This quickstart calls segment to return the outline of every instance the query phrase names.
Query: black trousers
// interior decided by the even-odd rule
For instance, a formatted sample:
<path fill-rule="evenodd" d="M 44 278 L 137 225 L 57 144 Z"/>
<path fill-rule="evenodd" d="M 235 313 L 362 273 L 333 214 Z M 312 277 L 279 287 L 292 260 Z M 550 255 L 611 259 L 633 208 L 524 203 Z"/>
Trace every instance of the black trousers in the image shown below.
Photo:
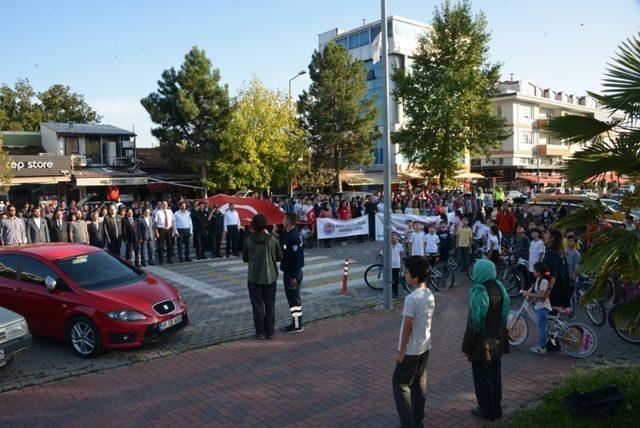
<path fill-rule="evenodd" d="M 228 225 L 226 232 L 227 232 L 226 239 L 226 250 L 225 252 L 228 257 L 232 253 L 235 255 L 237 251 L 239 235 L 239 229 L 237 225 Z"/>
<path fill-rule="evenodd" d="M 501 360 L 480 362 L 472 362 L 472 369 L 475 391 L 479 407 L 484 417 L 490 420 L 494 420 L 502 417 L 501 401 L 502 397 L 501 370 Z"/>
<path fill-rule="evenodd" d="M 154 263 L 153 250 L 154 252 L 153 245 L 153 241 L 149 240 L 142 240 L 140 245 L 141 259 L 142 265 L 152 264 Z"/>
<path fill-rule="evenodd" d="M 267 284 L 256 284 L 248 282 L 249 295 L 253 312 L 254 327 L 257 335 L 273 336 L 275 328 L 275 309 L 276 291 L 277 283 Z"/>
<path fill-rule="evenodd" d="M 397 297 L 398 293 L 398 289 L 400 277 L 400 273 L 401 269 L 399 268 L 392 268 L 392 293 L 393 297 Z"/>
<path fill-rule="evenodd" d="M 205 257 L 205 245 L 207 237 L 207 230 L 194 230 L 193 240 L 197 259 L 201 259 Z"/>
<path fill-rule="evenodd" d="M 191 235 L 190 229 L 177 229 L 178 233 L 178 252 L 179 260 L 182 261 L 190 259 L 189 255 L 190 249 L 189 243 Z"/>
<path fill-rule="evenodd" d="M 422 427 L 425 414 L 425 401 L 427 386 L 427 380 L 426 365 L 428 358 L 429 350 L 424 353 L 419 355 L 405 355 L 403 362 L 397 364 L 394 372 L 392 381 L 394 398 L 401 426 L 405 428 Z"/>
<path fill-rule="evenodd" d="M 173 230 L 171 229 L 158 228 L 159 237 L 157 241 L 158 249 L 158 259 L 161 264 L 163 261 L 163 246 L 166 250 L 167 261 L 171 263 L 173 252 Z"/>
<path fill-rule="evenodd" d="M 221 255 L 222 232 L 213 231 L 210 231 L 209 236 L 210 246 L 212 257 L 220 257 Z"/>
<path fill-rule="evenodd" d="M 111 238 L 109 243 L 107 247 L 109 252 L 113 254 L 113 255 L 117 257 L 121 257 L 121 256 L 122 237 L 118 238 Z"/>
<path fill-rule="evenodd" d="M 303 276 L 302 270 L 298 274 L 294 275 L 285 273 L 283 276 L 284 287 L 285 293 L 294 325 L 297 329 L 301 327 L 302 308 L 301 296 L 300 293 Z M 292 286 L 290 282 L 290 278 L 296 278 L 296 287 Z"/>
<path fill-rule="evenodd" d="M 126 242 L 125 255 L 125 259 L 130 262 L 132 254 L 135 255 L 134 262 L 136 266 L 140 266 L 140 244 L 136 242 Z"/>

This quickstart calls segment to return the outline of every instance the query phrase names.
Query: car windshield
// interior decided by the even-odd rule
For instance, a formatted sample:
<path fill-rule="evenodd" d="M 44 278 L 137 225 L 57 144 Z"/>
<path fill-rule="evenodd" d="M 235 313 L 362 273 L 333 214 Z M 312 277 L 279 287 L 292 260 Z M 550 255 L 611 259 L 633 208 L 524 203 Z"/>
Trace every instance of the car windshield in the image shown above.
<path fill-rule="evenodd" d="M 71 278 L 76 285 L 83 289 L 90 290 L 95 290 L 118 287 L 130 284 L 144 277 L 145 273 L 130 266 L 123 261 L 115 257 L 104 251 L 92 253 L 55 261 L 56 265 L 67 275 Z"/>
<path fill-rule="evenodd" d="M 604 204 L 610 208 L 616 211 L 620 211 L 620 203 L 619 203 L 616 201 L 605 201 Z"/>

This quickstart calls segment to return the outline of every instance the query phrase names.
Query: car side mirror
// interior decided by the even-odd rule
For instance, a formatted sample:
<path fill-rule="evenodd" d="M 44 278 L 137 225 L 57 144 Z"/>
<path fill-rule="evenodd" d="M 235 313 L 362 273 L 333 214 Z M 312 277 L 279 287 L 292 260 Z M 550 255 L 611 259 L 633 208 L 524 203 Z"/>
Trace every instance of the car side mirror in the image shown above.
<path fill-rule="evenodd" d="M 55 289 L 57 285 L 57 281 L 53 278 L 51 276 L 47 276 L 45 280 L 45 285 L 48 290 L 51 291 L 55 290 Z"/>

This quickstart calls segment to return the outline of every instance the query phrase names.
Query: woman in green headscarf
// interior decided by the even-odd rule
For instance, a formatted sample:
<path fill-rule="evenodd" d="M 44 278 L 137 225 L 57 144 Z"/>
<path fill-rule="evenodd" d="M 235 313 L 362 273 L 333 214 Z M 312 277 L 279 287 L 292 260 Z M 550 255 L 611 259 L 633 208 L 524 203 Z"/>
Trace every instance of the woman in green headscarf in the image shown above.
<path fill-rule="evenodd" d="M 506 325 L 510 307 L 509 297 L 503 285 L 497 278 L 496 268 L 493 262 L 485 259 L 476 261 L 473 268 L 473 283 L 470 294 L 468 321 L 463 341 L 462 350 L 472 364 L 472 369 L 477 400 L 479 406 L 471 411 L 474 415 L 490 420 L 494 420 L 502 417 L 501 400 L 502 396 L 501 373 L 501 358 L 503 353 L 509 352 L 508 334 L 506 329 Z"/>

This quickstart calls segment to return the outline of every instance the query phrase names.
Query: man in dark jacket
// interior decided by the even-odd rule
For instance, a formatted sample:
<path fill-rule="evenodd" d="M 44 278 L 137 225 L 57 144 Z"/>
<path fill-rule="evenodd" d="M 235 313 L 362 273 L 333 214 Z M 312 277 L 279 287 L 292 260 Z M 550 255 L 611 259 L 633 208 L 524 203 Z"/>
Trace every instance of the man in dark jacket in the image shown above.
<path fill-rule="evenodd" d="M 295 213 L 286 213 L 284 221 L 285 232 L 282 242 L 283 255 L 280 267 L 283 272 L 284 287 L 292 318 L 292 324 L 284 329 L 285 332 L 303 332 L 302 319 L 302 305 L 300 293 L 300 289 L 303 277 L 304 258 L 303 245 L 299 230 L 296 226 L 297 216 Z"/>
<path fill-rule="evenodd" d="M 212 209 L 208 216 L 208 235 L 211 248 L 211 252 L 212 258 L 222 258 L 221 253 L 221 245 L 223 234 L 223 227 L 224 217 L 215 204 Z"/>
<path fill-rule="evenodd" d="M 195 206 L 191 212 L 191 216 L 193 228 L 193 240 L 197 258 L 198 260 L 207 258 L 205 255 L 205 245 L 207 237 L 207 232 L 208 224 L 206 215 L 204 211 L 204 204 L 195 202 Z"/>
<path fill-rule="evenodd" d="M 99 221 L 99 211 L 94 211 L 91 215 L 91 220 L 87 224 L 88 233 L 89 237 L 89 245 L 99 248 L 104 248 L 106 243 L 104 231 L 104 224 Z"/>
<path fill-rule="evenodd" d="M 371 196 L 368 196 L 366 200 L 365 207 L 365 212 L 369 218 L 369 240 L 375 240 L 375 216 L 377 212 L 377 205 L 373 200 Z"/>
<path fill-rule="evenodd" d="M 103 223 L 107 244 L 108 251 L 117 257 L 121 257 L 121 249 L 123 233 L 122 228 L 122 217 L 117 214 L 116 206 L 113 204 L 109 206 L 109 212 L 105 217 Z"/>
<path fill-rule="evenodd" d="M 55 213 L 51 221 L 50 228 L 49 226 L 50 240 L 52 242 L 68 242 L 68 229 L 67 222 L 63 219 L 64 213 L 62 210 L 58 209 Z"/>
<path fill-rule="evenodd" d="M 124 217 L 122 226 L 123 235 L 126 246 L 125 258 L 127 261 L 131 261 L 132 251 L 135 256 L 135 265 L 140 268 L 140 230 L 138 220 L 133 217 L 133 210 L 130 208 L 126 210 L 125 219 Z"/>

